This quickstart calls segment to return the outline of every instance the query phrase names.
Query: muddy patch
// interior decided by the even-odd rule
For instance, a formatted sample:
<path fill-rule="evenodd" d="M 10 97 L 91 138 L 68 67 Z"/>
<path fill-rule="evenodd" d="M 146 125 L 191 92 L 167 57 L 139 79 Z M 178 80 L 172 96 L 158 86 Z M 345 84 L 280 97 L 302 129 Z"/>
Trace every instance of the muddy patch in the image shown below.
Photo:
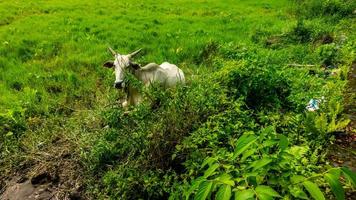
<path fill-rule="evenodd" d="M 59 139 L 54 141 L 54 144 L 49 148 L 41 152 L 36 153 L 35 155 L 31 155 L 32 159 L 26 161 L 17 173 L 13 175 L 11 179 L 6 181 L 2 189 L 0 189 L 0 200 L 37 200 L 60 199 L 84 199 L 81 194 L 82 192 L 82 167 L 79 161 L 79 155 L 75 154 L 74 147 L 69 141 Z"/>
<path fill-rule="evenodd" d="M 336 137 L 336 141 L 329 149 L 329 158 L 331 161 L 334 167 L 339 167 L 344 166 L 349 167 L 352 171 L 356 171 L 356 135 L 354 134 L 340 134 L 342 135 Z"/>
<path fill-rule="evenodd" d="M 8 185 L 9 185 L 5 191 L 0 198 L 0 199 L 7 200 L 23 200 L 27 199 L 32 200 L 40 200 L 45 199 L 47 200 L 52 198 L 53 188 L 50 184 L 46 184 L 36 185 L 32 184 L 30 180 L 23 182 L 16 181 L 17 178 L 19 180 L 23 178 L 16 177 L 11 180 Z"/>

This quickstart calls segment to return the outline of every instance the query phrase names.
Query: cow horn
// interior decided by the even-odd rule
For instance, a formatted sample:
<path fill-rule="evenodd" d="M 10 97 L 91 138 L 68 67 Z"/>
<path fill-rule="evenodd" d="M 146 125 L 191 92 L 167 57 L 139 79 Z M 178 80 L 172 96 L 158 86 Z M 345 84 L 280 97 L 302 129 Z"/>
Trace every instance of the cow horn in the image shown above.
<path fill-rule="evenodd" d="M 139 53 L 142 49 L 139 49 L 133 52 L 128 55 L 130 59 L 132 57 L 133 57 Z"/>
<path fill-rule="evenodd" d="M 110 47 L 108 47 L 108 50 L 113 54 L 111 55 L 116 56 L 117 53 Z"/>

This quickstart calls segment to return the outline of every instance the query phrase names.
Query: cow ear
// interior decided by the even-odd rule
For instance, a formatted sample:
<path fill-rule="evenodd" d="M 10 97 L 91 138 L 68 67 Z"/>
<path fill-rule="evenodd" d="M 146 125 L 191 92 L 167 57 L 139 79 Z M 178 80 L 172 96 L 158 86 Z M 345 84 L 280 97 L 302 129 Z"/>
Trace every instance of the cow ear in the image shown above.
<path fill-rule="evenodd" d="M 140 65 L 136 63 L 132 62 L 130 62 L 130 65 L 133 69 L 138 70 L 140 67 Z"/>
<path fill-rule="evenodd" d="M 106 61 L 103 65 L 103 67 L 112 68 L 114 65 L 114 61 Z"/>

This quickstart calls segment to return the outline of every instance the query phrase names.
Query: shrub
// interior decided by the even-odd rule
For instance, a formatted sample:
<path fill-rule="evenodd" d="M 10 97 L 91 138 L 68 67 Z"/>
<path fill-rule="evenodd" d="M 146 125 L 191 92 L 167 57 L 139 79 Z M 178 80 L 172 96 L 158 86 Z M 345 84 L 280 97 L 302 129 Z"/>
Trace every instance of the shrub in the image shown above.
<path fill-rule="evenodd" d="M 226 98 L 223 90 L 208 77 L 201 76 L 199 80 L 193 80 L 189 86 L 178 86 L 175 88 L 164 90 L 154 85 L 147 91 L 143 91 L 146 95 L 146 102 L 138 106 L 127 115 L 118 107 L 111 108 L 103 112 L 104 119 L 110 128 L 107 131 L 102 141 L 98 142 L 87 156 L 88 161 L 93 168 L 90 170 L 98 175 L 98 171 L 106 171 L 106 165 L 114 165 L 115 176 L 110 172 L 105 173 L 103 180 L 103 184 L 109 194 L 116 196 L 130 196 L 145 198 L 152 198 L 166 196 L 174 183 L 175 173 L 184 170 L 181 161 L 184 157 L 179 156 L 172 158 L 176 145 L 181 143 L 184 137 L 199 127 L 201 123 L 205 122 L 209 116 L 220 112 L 225 108 Z M 172 175 L 168 175 L 166 171 L 171 171 Z M 114 181 L 116 187 L 111 187 Z M 138 192 L 136 188 L 141 188 Z M 121 182 L 125 179 L 125 183 Z M 164 183 L 164 187 L 160 184 Z"/>
<path fill-rule="evenodd" d="M 296 14 L 300 16 L 305 16 L 306 18 L 321 17 L 328 17 L 333 20 L 337 20 L 342 18 L 345 17 L 351 17 L 353 14 L 354 9 L 356 5 L 355 1 L 349 0 L 295 0 L 295 5 L 296 3 L 295 10 Z"/>
<path fill-rule="evenodd" d="M 316 163 L 309 157 L 310 149 L 308 146 L 292 146 L 284 135 L 276 134 L 273 127 L 266 127 L 257 134 L 253 132 L 247 132 L 237 139 L 233 151 L 226 149 L 214 152 L 201 163 L 200 167 L 197 171 L 199 175 L 196 179 L 192 180 L 190 186 L 183 192 L 187 200 L 193 193 L 196 199 L 206 199 L 215 196 L 215 199 L 229 199 L 233 196 L 237 199 L 245 198 L 272 199 L 276 197 L 309 199 L 307 193 L 315 199 L 325 199 L 324 195 L 318 185 L 322 182 L 327 183 L 336 197 L 343 200 L 345 196 L 344 190 L 341 185 L 340 177 L 343 176 L 343 180 L 348 179 L 343 183 L 352 182 L 353 186 L 356 186 L 354 182 L 355 174 L 346 168 L 331 168 L 322 173 L 314 173 Z"/>
<path fill-rule="evenodd" d="M 234 99 L 243 98 L 248 108 L 259 109 L 267 108 L 272 109 L 287 108 L 289 107 L 287 98 L 290 93 L 289 81 L 285 78 L 283 74 L 279 72 L 275 66 L 265 66 L 264 63 L 254 62 L 247 62 L 245 63 L 232 63 L 219 72 L 218 76 L 222 83 L 222 85 L 228 89 L 228 95 L 234 98 Z"/>
<path fill-rule="evenodd" d="M 146 100 L 126 115 L 120 107 L 114 106 L 105 109 L 102 114 L 106 127 L 104 135 L 86 156 L 91 171 L 101 178 L 101 186 L 104 190 L 97 194 L 117 198 L 137 198 L 152 199 L 173 198 L 180 199 L 183 195 L 194 194 L 197 187 L 215 186 L 211 189 L 212 194 L 221 194 L 222 190 L 227 191 L 229 186 L 217 183 L 226 177 L 230 184 L 232 177 L 238 181 L 231 186 L 249 184 L 236 190 L 260 191 L 266 189 L 291 198 L 306 196 L 311 182 L 325 185 L 325 180 L 319 178 L 329 172 L 321 173 L 320 163 L 325 163 L 325 153 L 321 150 L 332 141 L 332 132 L 343 128 L 348 121 L 340 120 L 340 107 L 333 103 L 340 95 L 340 91 L 334 88 L 342 87 L 343 81 L 338 79 L 331 83 L 323 77 L 315 77 L 307 74 L 307 69 L 294 69 L 273 64 L 285 59 L 254 48 L 249 48 L 231 45 L 216 45 L 220 47 L 208 58 L 213 65 L 215 72 L 204 72 L 205 75 L 197 75 L 185 85 L 165 90 L 155 84 L 147 90 L 130 78 L 128 84 L 140 88 Z M 320 105 L 321 110 L 316 113 L 304 113 L 306 103 L 316 96 L 326 96 L 326 104 Z M 254 142 L 243 152 L 236 156 L 237 146 L 241 137 L 254 137 Z M 212 172 L 211 176 L 200 178 L 207 164 Z M 311 180 L 304 178 L 318 173 L 318 178 Z M 296 154 L 300 156 L 294 160 L 291 156 Z M 294 184 L 295 178 L 301 181 Z M 192 186 L 188 183 L 194 179 Z M 300 57 L 306 54 L 302 51 Z M 255 167 L 263 163 L 262 167 Z M 334 107 L 335 113 L 330 110 Z"/>
<path fill-rule="evenodd" d="M 203 64 L 201 63 L 209 64 L 210 61 L 211 63 L 211 58 L 212 58 L 217 55 L 219 47 L 219 43 L 218 43 L 215 41 L 211 41 L 209 42 L 200 48 L 198 49 L 201 49 L 196 56 L 195 54 L 194 57 L 194 62 L 197 64 Z"/>
<path fill-rule="evenodd" d="M 291 39 L 294 41 L 303 43 L 310 42 L 312 39 L 312 32 L 313 32 L 312 28 L 309 27 L 305 25 L 306 24 L 302 21 L 298 21 L 297 24 L 292 30 L 289 34 Z"/>
<path fill-rule="evenodd" d="M 319 47 L 318 47 L 317 51 L 319 55 L 321 62 L 321 64 L 327 67 L 331 65 L 335 65 L 336 63 L 339 52 L 338 49 L 334 43 L 330 43 L 332 44 L 326 44 Z"/>

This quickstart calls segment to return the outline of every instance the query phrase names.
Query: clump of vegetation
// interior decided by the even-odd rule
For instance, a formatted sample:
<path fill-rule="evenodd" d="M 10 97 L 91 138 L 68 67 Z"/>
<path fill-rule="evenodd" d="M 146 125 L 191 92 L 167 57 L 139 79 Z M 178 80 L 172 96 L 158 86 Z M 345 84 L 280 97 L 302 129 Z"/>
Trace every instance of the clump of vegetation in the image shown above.
<path fill-rule="evenodd" d="M 319 47 L 318 50 L 319 55 L 322 60 L 322 64 L 325 66 L 335 65 L 337 60 L 338 53 L 339 53 L 337 48 L 335 44 L 327 44 Z"/>
<path fill-rule="evenodd" d="M 353 182 L 354 175 L 348 168 L 332 168 L 320 174 L 315 173 L 315 166 L 317 163 L 316 155 L 311 154 L 309 147 L 302 145 L 297 145 L 289 146 L 289 142 L 286 136 L 276 134 L 272 127 L 267 127 L 256 134 L 252 131 L 244 133 L 235 143 L 232 150 L 225 149 L 221 149 L 205 159 L 202 163 L 199 169 L 195 169 L 202 175 L 192 181 L 190 186 L 184 193 L 187 199 L 196 190 L 195 197 L 199 199 L 205 199 L 212 195 L 217 199 L 229 199 L 233 196 L 237 199 L 245 199 L 256 198 L 260 199 L 285 197 L 307 199 L 306 191 L 315 199 L 324 198 L 323 194 L 315 182 L 328 183 L 335 196 L 339 199 L 344 199 L 345 195 L 339 179 L 341 173 L 348 181 Z"/>
<path fill-rule="evenodd" d="M 312 33 L 313 29 L 311 27 L 307 27 L 304 23 L 303 21 L 298 21 L 297 24 L 291 32 L 290 35 L 291 35 L 291 39 L 295 41 L 303 43 L 308 42 L 310 42 L 312 39 Z"/>
<path fill-rule="evenodd" d="M 255 61 L 255 62 L 232 63 L 219 72 L 221 74 L 218 79 L 222 80 L 222 86 L 228 88 L 227 91 L 228 95 L 234 99 L 243 98 L 248 108 L 253 109 L 279 109 L 284 107 L 285 109 L 289 106 L 288 97 L 290 93 L 290 87 L 289 82 L 278 70 L 275 66 L 264 66 L 264 63 L 260 63 Z"/>
<path fill-rule="evenodd" d="M 183 168 L 180 158 L 171 159 L 176 146 L 179 143 L 210 116 L 222 111 L 224 108 L 225 96 L 218 84 L 214 84 L 207 76 L 206 78 L 192 82 L 189 87 L 185 86 L 181 86 L 167 91 L 157 87 L 150 88 L 147 93 L 148 103 L 141 105 L 128 115 L 124 115 L 122 109 L 117 107 L 110 108 L 103 112 L 104 118 L 109 127 L 103 139 L 99 140 L 87 157 L 94 174 L 99 170 L 108 170 L 104 168 L 107 165 L 114 165 L 115 169 L 108 171 L 104 177 L 104 183 L 108 183 L 108 193 L 117 197 L 158 198 L 162 195 L 169 195 L 173 183 L 175 171 L 181 171 Z M 170 180 L 166 186 L 161 185 L 162 178 L 167 178 L 166 171 L 170 171 L 169 174 Z M 139 184 L 140 192 L 135 189 Z M 122 180 L 126 180 L 124 185 Z"/>
<path fill-rule="evenodd" d="M 324 19 L 331 20 L 339 20 L 343 18 L 344 17 L 351 17 L 354 13 L 355 6 L 356 6 L 354 1 L 350 0 L 296 0 L 295 3 L 298 6 L 294 7 L 297 14 L 297 15 L 301 15 L 308 18 L 321 17 L 327 17 Z"/>
<path fill-rule="evenodd" d="M 13 4 L 8 2 L 0 2 L 0 15 L 4 16 L 0 28 L 0 55 L 0 86 L 0 170 L 1 186 L 15 172 L 30 174 L 33 168 L 40 168 L 44 165 L 38 155 L 56 156 L 54 161 L 65 160 L 67 168 L 75 160 L 75 167 L 67 171 L 78 171 L 78 176 L 57 177 L 60 181 L 69 177 L 81 177 L 80 183 L 86 183 L 75 188 L 80 195 L 93 199 L 269 199 L 275 198 L 296 199 L 346 199 L 346 192 L 355 192 L 355 174 L 347 168 L 331 166 L 326 155 L 328 146 L 333 142 L 336 133 L 343 130 L 349 121 L 343 114 L 343 92 L 349 66 L 355 61 L 354 48 L 355 35 L 348 27 L 353 26 L 352 2 L 347 0 L 299 1 L 293 7 L 294 13 L 290 15 L 290 1 L 210 1 L 175 1 L 165 4 L 149 1 L 144 4 L 135 0 L 124 2 L 105 2 L 64 0 L 51 2 Z M 183 69 L 187 79 L 187 84 L 168 89 L 155 85 L 146 89 L 131 77 L 128 81 L 144 94 L 146 100 L 126 113 L 120 105 L 124 92 L 111 88 L 114 78 L 111 72 L 99 66 L 110 56 L 105 52 L 108 45 L 125 53 L 142 46 L 145 53 L 135 61 L 141 63 L 170 61 Z M 318 100 L 320 108 L 313 112 L 306 111 L 306 106 L 310 99 Z M 46 148 L 68 153 L 47 154 Z M 74 187 L 65 191 L 66 197 L 71 196 Z M 335 69 L 340 71 L 336 75 L 331 72 Z M 57 162 L 48 166 L 61 166 Z"/>
<path fill-rule="evenodd" d="M 216 72 L 197 76 L 186 85 L 165 91 L 158 87 L 154 87 L 145 92 L 147 101 L 135 109 L 128 115 L 124 115 L 121 108 L 111 108 L 104 112 L 104 121 L 109 127 L 103 139 L 99 141 L 87 155 L 88 161 L 96 161 L 89 165 L 96 175 L 99 170 L 103 174 L 102 183 L 107 195 L 117 198 L 177 198 L 193 196 L 204 199 L 212 195 L 219 199 L 224 195 L 231 197 L 232 191 L 236 192 L 235 196 L 246 195 L 250 197 L 267 198 L 277 197 L 302 198 L 324 195 L 321 188 L 330 187 L 337 197 L 344 194 L 338 185 L 342 184 L 349 188 L 355 187 L 346 182 L 339 182 L 340 172 L 348 180 L 352 181 L 352 173 L 346 168 L 319 167 L 318 164 L 326 162 L 324 149 L 330 144 L 333 132 L 341 130 L 350 122 L 341 117 L 342 109 L 338 100 L 342 95 L 342 91 L 334 89 L 344 84 L 344 80 L 336 79 L 333 83 L 322 77 L 305 76 L 305 72 L 278 65 L 269 65 L 258 50 L 218 45 L 221 47 L 211 59 Z M 317 113 L 305 113 L 305 101 L 317 95 L 328 97 Z M 280 60 L 279 54 L 266 59 L 270 61 Z M 299 83 L 310 81 L 311 85 L 307 87 Z M 234 60 L 239 56 L 239 61 Z"/>

